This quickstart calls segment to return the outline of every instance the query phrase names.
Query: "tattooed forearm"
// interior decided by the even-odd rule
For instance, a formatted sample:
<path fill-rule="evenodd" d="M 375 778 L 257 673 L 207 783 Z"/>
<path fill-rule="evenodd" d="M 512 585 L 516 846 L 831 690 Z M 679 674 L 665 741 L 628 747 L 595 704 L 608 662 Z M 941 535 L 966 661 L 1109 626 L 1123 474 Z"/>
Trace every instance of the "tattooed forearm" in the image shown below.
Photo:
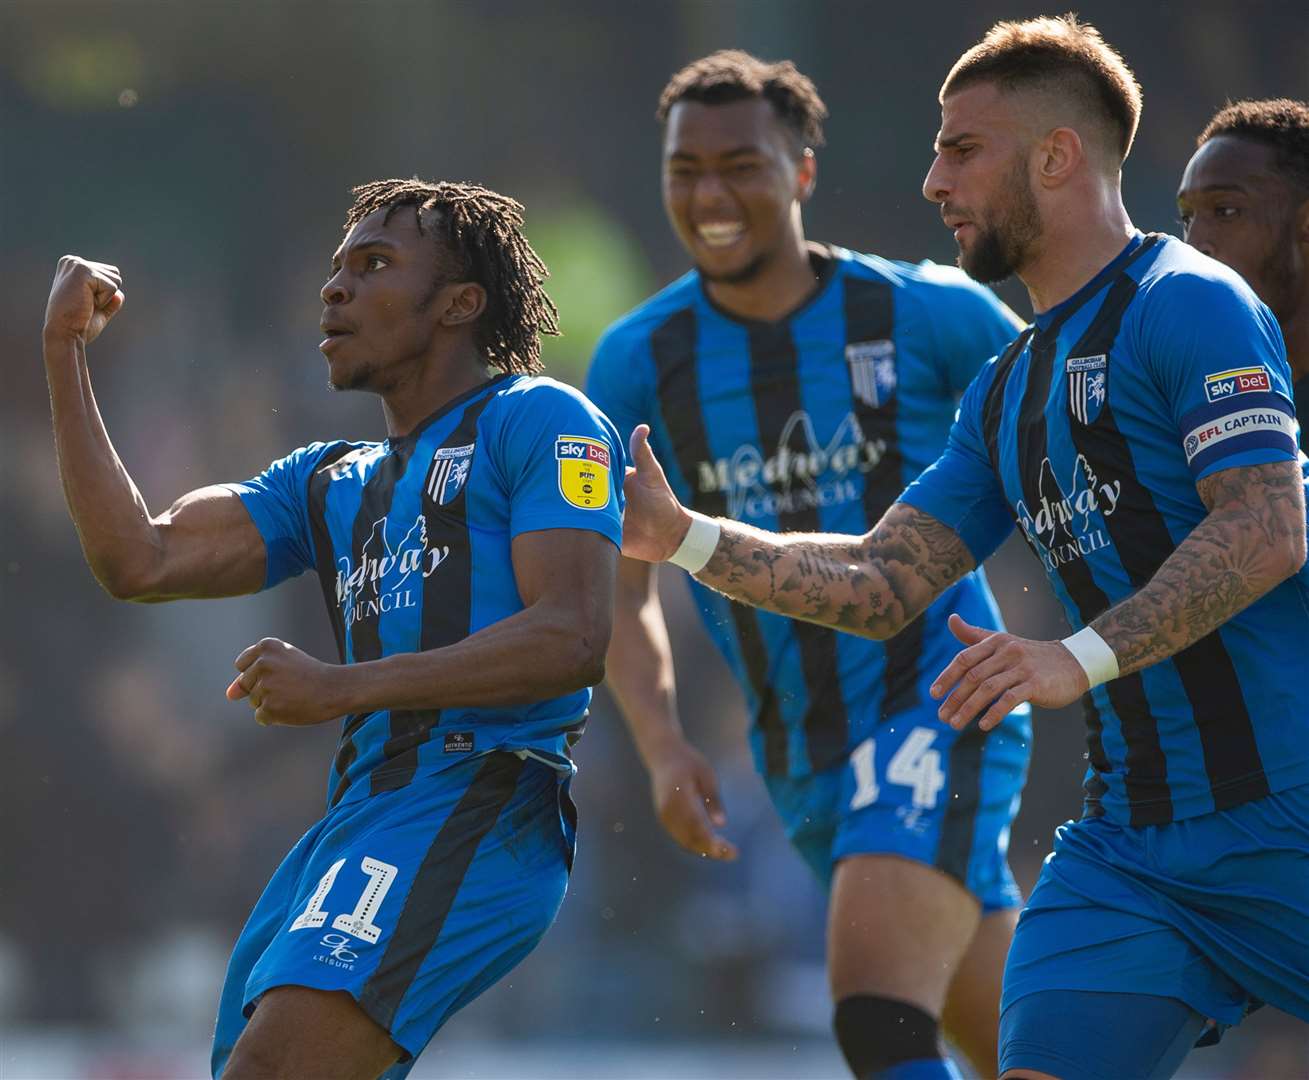
<path fill-rule="evenodd" d="M 1141 590 L 1093 621 L 1093 626 L 1116 653 L 1121 674 L 1128 674 L 1172 656 L 1208 635 L 1298 569 L 1305 559 L 1305 515 L 1304 486 L 1298 463 L 1287 462 L 1226 470 L 1201 480 L 1196 488 L 1210 512 Z"/>
<path fill-rule="evenodd" d="M 861 538 L 835 535 L 774 534 L 736 522 L 722 521 L 722 535 L 712 558 L 696 576 L 703 583 L 738 601 L 793 617 L 876 638 L 891 637 L 925 609 L 943 590 L 975 567 L 972 557 L 959 535 L 934 517 L 901 503 L 895 503 L 871 533 Z"/>

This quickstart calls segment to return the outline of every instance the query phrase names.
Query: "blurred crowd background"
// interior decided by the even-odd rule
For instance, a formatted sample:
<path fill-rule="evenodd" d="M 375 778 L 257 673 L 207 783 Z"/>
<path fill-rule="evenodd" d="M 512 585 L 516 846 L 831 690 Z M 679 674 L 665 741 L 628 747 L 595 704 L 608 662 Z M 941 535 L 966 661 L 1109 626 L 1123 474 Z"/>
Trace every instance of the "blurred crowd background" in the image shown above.
<path fill-rule="evenodd" d="M 100 1076 L 168 1076 L 174 1067 L 143 1047 L 205 1046 L 227 951 L 271 870 L 321 809 L 336 730 L 262 730 L 223 695 L 235 654 L 263 635 L 283 637 L 326 659 L 335 656 L 317 584 L 307 577 L 253 599 L 154 606 L 115 604 L 93 582 L 63 504 L 49 428 L 39 333 L 50 276 L 65 251 L 120 265 L 128 303 L 91 353 L 97 395 L 118 450 L 153 508 L 202 484 L 243 478 L 315 437 L 377 438 L 382 420 L 375 399 L 329 393 L 317 344 L 318 295 L 354 183 L 407 174 L 479 181 L 525 202 L 528 235 L 549 263 L 565 336 L 546 345 L 549 373 L 579 384 L 599 331 L 687 265 L 661 213 L 655 99 L 672 70 L 725 45 L 792 59 L 815 80 L 831 111 L 807 235 L 896 258 L 953 260 L 953 241 L 919 191 L 939 118 L 935 94 L 948 65 L 996 19 L 1054 12 L 1028 3 L 909 4 L 784 0 L 381 2 L 1 0 L 0 10 L 0 604 L 0 1040 L 0 1075 L 21 1080 L 12 1047 L 53 1034 L 99 1048 L 65 1067 Z M 795 1075 L 839 1075 L 822 964 L 824 898 L 783 838 L 746 755 L 742 702 L 693 618 L 679 571 L 661 581 L 672 619 L 684 725 L 719 768 L 738 864 L 710 866 L 678 851 L 654 822 L 644 775 L 607 692 L 598 691 L 588 733 L 578 748 L 582 846 L 561 920 L 525 965 L 451 1024 L 440 1045 L 494 1051 L 554 1038 L 565 1062 L 587 1045 L 622 1044 L 633 1075 L 675 1048 L 706 1046 L 717 1075 L 748 1075 L 762 1046 L 794 1054 Z M 1125 199 L 1139 227 L 1178 232 L 1173 194 L 1199 128 L 1229 96 L 1309 96 L 1309 18 L 1301 4 L 1198 0 L 1182 5 L 1100 0 L 1080 8 L 1126 56 L 1145 88 L 1144 120 L 1125 174 Z M 1084 743 L 1078 710 L 1037 713 L 1034 769 L 1010 848 L 1016 876 L 1030 888 L 1057 823 L 1078 814 Z M 1305 1028 L 1264 1010 L 1218 1049 L 1192 1055 L 1187 1076 L 1291 1077 L 1309 1073 Z M 1041 572 L 1012 542 L 992 565 L 992 581 L 1012 628 L 1035 637 L 1063 633 Z M 1010 283 L 1000 292 L 1025 317 L 1026 295 Z M 689 1053 L 668 1074 L 704 1075 Z"/>

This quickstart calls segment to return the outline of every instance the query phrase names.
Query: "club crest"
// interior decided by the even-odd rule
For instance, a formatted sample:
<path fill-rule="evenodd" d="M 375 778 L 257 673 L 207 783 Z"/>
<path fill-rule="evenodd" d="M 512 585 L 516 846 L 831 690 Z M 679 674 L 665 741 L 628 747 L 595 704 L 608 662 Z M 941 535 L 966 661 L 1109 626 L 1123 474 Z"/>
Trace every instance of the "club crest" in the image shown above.
<path fill-rule="evenodd" d="M 1066 365 L 1070 410 L 1075 418 L 1083 424 L 1091 424 L 1097 419 L 1107 398 L 1107 355 L 1067 358 Z"/>
<path fill-rule="evenodd" d="M 436 505 L 443 506 L 453 502 L 464 488 L 470 470 L 475 444 L 463 446 L 438 448 L 435 452 L 425 488 L 428 495 Z"/>
<path fill-rule="evenodd" d="M 855 397 L 868 406 L 878 408 L 887 405 L 894 397 L 897 381 L 895 343 L 890 338 L 849 344 L 845 348 L 846 360 L 850 370 L 851 385 Z"/>

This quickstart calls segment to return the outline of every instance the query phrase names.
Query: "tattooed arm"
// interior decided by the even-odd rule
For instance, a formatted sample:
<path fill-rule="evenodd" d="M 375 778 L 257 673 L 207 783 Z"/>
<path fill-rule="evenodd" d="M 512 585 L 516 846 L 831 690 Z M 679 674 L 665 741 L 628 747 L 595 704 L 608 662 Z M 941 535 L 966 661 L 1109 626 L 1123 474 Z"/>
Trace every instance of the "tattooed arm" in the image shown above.
<path fill-rule="evenodd" d="M 973 558 L 959 535 L 934 517 L 897 501 L 871 531 L 862 537 L 771 533 L 732 521 L 718 521 L 723 531 L 716 549 L 706 566 L 695 575 L 700 582 L 736 600 L 791 617 L 882 640 L 895 634 L 921 613 L 945 589 L 974 568 Z"/>
<path fill-rule="evenodd" d="M 720 520 L 721 534 L 715 553 L 696 575 L 699 581 L 736 600 L 792 617 L 879 639 L 893 636 L 926 608 L 946 588 L 974 568 L 974 560 L 962 538 L 936 518 L 904 503 L 895 503 L 872 531 L 863 537 L 772 533 L 733 521 Z M 640 427 L 633 439 L 636 468 L 627 477 L 623 551 L 631 557 L 655 562 L 665 560 L 676 550 L 689 528 L 691 516 L 675 499 Z"/>
<path fill-rule="evenodd" d="M 1200 481 L 1196 487 L 1209 512 L 1139 591 L 1093 620 L 1092 627 L 1115 652 L 1121 677 L 1171 657 L 1217 628 L 1299 569 L 1305 559 L 1305 504 L 1299 463 L 1289 461 L 1220 471 Z M 1070 703 L 1087 690 L 1088 680 L 1079 663 L 1061 642 L 1032 641 L 971 626 L 952 614 L 950 627 L 965 646 L 932 686 L 933 697 L 944 698 L 939 717 L 958 729 L 980 715 L 979 726 L 989 730 L 1021 701 L 1054 708 Z"/>
<path fill-rule="evenodd" d="M 1209 513 L 1140 590 L 1093 621 L 1092 626 L 1115 652 L 1121 674 L 1127 674 L 1168 658 L 1206 636 L 1298 570 L 1305 561 L 1306 541 L 1304 482 L 1298 462 L 1288 461 L 1222 470 L 1199 481 L 1196 488 Z"/>

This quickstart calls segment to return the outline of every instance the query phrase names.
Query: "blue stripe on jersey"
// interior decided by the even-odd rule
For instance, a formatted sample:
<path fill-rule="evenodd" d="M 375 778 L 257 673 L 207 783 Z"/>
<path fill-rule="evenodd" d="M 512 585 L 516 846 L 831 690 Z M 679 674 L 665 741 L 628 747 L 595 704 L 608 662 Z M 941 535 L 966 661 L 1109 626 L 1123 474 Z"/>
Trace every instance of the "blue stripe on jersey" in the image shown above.
<path fill-rule="evenodd" d="M 1043 316 L 1024 342 L 986 370 L 966 396 L 945 455 L 905 494 L 906 501 L 956 527 L 981 522 L 969 541 L 974 554 L 985 556 L 1004 535 L 996 510 L 1006 505 L 1037 555 L 1075 627 L 1085 624 L 1144 585 L 1207 513 L 1195 483 L 1220 468 L 1297 459 L 1290 433 L 1289 374 L 1276 324 L 1236 275 L 1172 239 L 1137 237 L 1117 259 L 1071 299 Z M 1088 773 L 1087 809 L 1140 827 L 1229 807 L 1309 780 L 1309 713 L 1292 676 L 1309 630 L 1309 593 L 1301 573 L 1172 659 L 1098 687 L 1086 700 L 1091 769 Z"/>
<path fill-rule="evenodd" d="M 441 648 L 523 609 L 510 559 L 513 538 L 533 530 L 567 528 L 600 532 L 617 546 L 621 539 L 623 451 L 612 425 L 580 394 L 549 379 L 504 375 L 450 402 L 407 436 L 376 444 L 320 444 L 295 452 L 246 484 L 235 485 L 269 550 L 268 586 L 312 566 L 317 569 L 343 662 L 364 662 L 395 654 Z M 566 746 L 581 728 L 591 693 L 585 690 L 518 707 L 375 711 L 346 717 L 329 781 L 329 804 L 394 789 L 473 754 L 499 748 L 522 749 L 564 770 L 572 769 Z M 599 444 L 584 472 L 567 472 L 557 447 L 569 437 Z M 593 510 L 582 493 L 603 474 L 608 453 L 608 500 Z"/>
<path fill-rule="evenodd" d="M 713 305 L 692 272 L 610 329 L 596 352 L 587 390 L 626 436 L 640 421 L 652 424 L 652 444 L 681 500 L 705 513 L 735 517 L 769 529 L 863 533 L 939 450 L 949 429 L 956 397 L 988 354 L 1005 345 L 1016 327 L 992 295 L 954 270 L 894 263 L 833 249 L 815 295 L 788 317 L 771 324 L 733 318 Z M 737 606 L 692 582 L 706 627 L 742 686 L 754 721 L 750 738 L 759 768 L 767 774 L 802 777 L 841 758 L 892 710 L 926 699 L 925 686 L 958 650 L 944 623 L 949 611 L 965 605 L 991 621 L 998 617 L 978 579 L 971 578 L 944 597 L 930 614 L 889 646 Z"/>

